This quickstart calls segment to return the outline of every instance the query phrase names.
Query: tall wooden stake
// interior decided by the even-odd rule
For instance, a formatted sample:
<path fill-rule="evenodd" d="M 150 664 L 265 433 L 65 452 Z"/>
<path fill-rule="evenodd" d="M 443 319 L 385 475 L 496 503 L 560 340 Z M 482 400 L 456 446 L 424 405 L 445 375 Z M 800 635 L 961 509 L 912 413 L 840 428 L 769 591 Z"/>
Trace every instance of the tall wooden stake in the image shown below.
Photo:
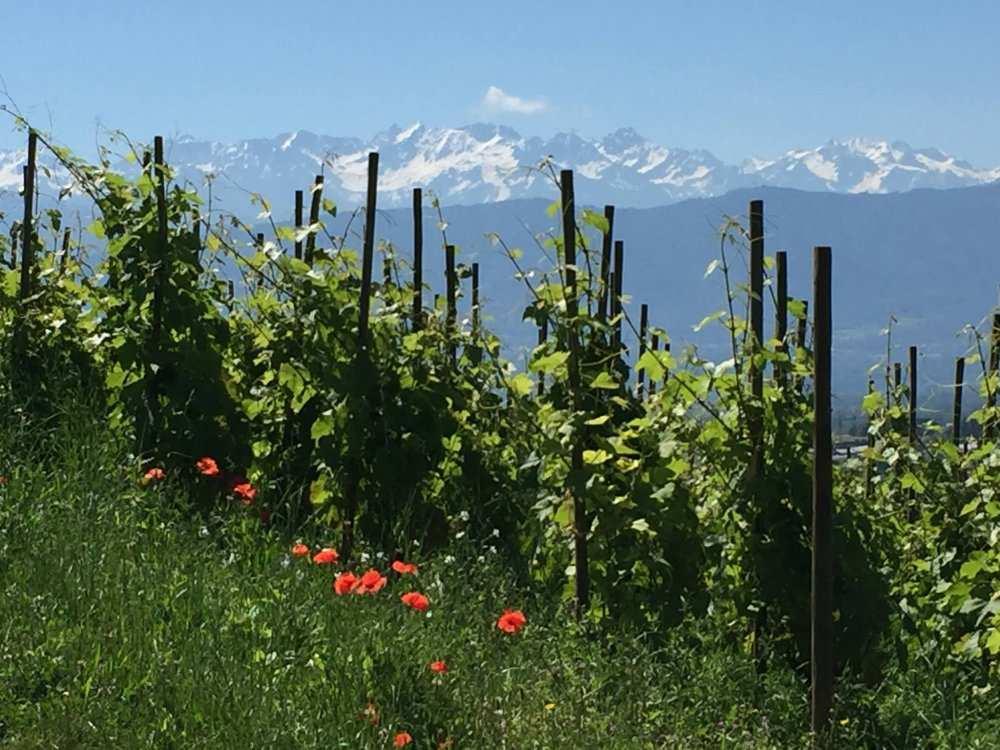
<path fill-rule="evenodd" d="M 11 253 L 10 266 L 11 270 L 15 270 L 17 268 L 18 256 L 18 243 L 21 232 L 21 223 L 15 220 L 11 226 L 9 235 L 11 244 Z"/>
<path fill-rule="evenodd" d="M 377 188 L 379 156 L 378 152 L 369 152 L 366 208 L 363 243 L 361 295 L 359 302 L 359 340 L 362 350 L 367 350 L 370 306 L 376 213 Z"/>
<path fill-rule="evenodd" d="M 763 201 L 754 199 L 749 206 L 750 246 L 750 297 L 749 312 L 750 316 L 751 356 L 755 357 L 761 350 L 764 341 L 763 300 L 764 254 Z M 753 476 L 758 478 L 762 456 L 761 445 L 762 441 L 760 411 L 759 405 L 763 395 L 763 369 L 751 360 L 750 372 L 751 388 L 754 404 L 749 425 L 754 457 Z"/>
<path fill-rule="evenodd" d="M 68 227 L 64 229 L 60 258 L 59 256 L 58 273 L 59 276 L 63 276 L 65 272 L 67 264 L 67 260 L 71 249 L 71 229 Z"/>
<path fill-rule="evenodd" d="M 581 410 L 581 388 L 579 367 L 578 308 L 576 273 L 576 235 L 574 187 L 572 170 L 562 170 L 560 179 L 566 289 L 565 293 L 568 324 L 567 336 L 569 345 L 568 378 L 573 410 Z M 589 570 L 587 540 L 589 526 L 582 491 L 584 484 L 583 444 L 582 435 L 576 434 L 571 449 L 571 476 L 568 490 L 572 496 L 574 515 L 574 547 L 576 615 L 579 620 L 585 612 L 589 601 Z"/>
<path fill-rule="evenodd" d="M 602 236 L 602 252 L 601 259 L 598 309 L 597 316 L 599 321 L 606 322 L 608 318 L 608 302 L 613 293 L 610 281 L 612 258 L 613 226 L 615 209 L 613 205 L 605 205 L 604 210 L 604 216 L 608 224 L 608 230 Z"/>
<path fill-rule="evenodd" d="M 803 300 L 803 317 L 799 319 L 797 323 L 796 340 L 796 346 L 799 348 L 806 348 L 807 338 L 807 323 L 809 308 L 808 300 Z"/>
<path fill-rule="evenodd" d="M 370 152 L 368 158 L 366 208 L 363 241 L 362 271 L 359 304 L 357 366 L 364 374 L 370 371 L 369 326 L 376 213 L 377 189 L 379 156 L 377 152 Z M 342 552 L 345 560 L 350 560 L 353 549 L 353 534 L 357 511 L 357 495 L 360 482 L 361 464 L 360 459 L 354 459 L 346 490 L 346 511 L 343 527 L 343 537 Z M 372 392 L 377 396 L 377 387 L 373 387 Z"/>
<path fill-rule="evenodd" d="M 779 352 L 787 351 L 787 304 L 788 300 L 787 289 L 787 251 L 776 251 L 776 301 L 775 338 L 778 342 Z M 783 363 L 775 363 L 774 371 L 779 384 L 783 388 L 786 382 L 786 373 L 787 369 Z"/>
<path fill-rule="evenodd" d="M 915 444 L 917 439 L 917 346 L 909 346 L 909 382 L 908 405 L 908 436 L 910 444 Z"/>
<path fill-rule="evenodd" d="M 414 188 L 413 193 L 413 225 L 414 229 L 413 264 L 413 297 L 412 320 L 412 330 L 417 331 L 423 327 L 423 238 L 422 215 L 422 188 Z"/>
<path fill-rule="evenodd" d="M 894 404 L 901 406 L 902 402 L 901 388 L 902 382 L 902 370 L 900 361 L 893 363 Z M 899 425 L 897 420 L 895 420 L 897 428 Z"/>
<path fill-rule="evenodd" d="M 455 341 L 457 318 L 457 302 L 456 298 L 457 282 L 455 263 L 455 246 L 450 244 L 446 246 L 446 299 L 447 311 L 446 324 L 449 340 L 449 356 L 452 366 L 456 365 L 457 355 Z"/>
<path fill-rule="evenodd" d="M 479 344 L 481 322 L 480 317 L 479 273 L 479 263 L 472 263 L 472 307 L 471 314 L 473 345 L 471 352 L 471 361 L 477 365 L 481 360 L 481 350 Z"/>
<path fill-rule="evenodd" d="M 870 455 L 865 455 L 864 486 L 864 496 L 866 499 L 870 497 L 872 488 L 872 461 Z M 876 440 L 870 430 L 866 430 L 866 444 L 869 449 L 873 448 Z M 868 382 L 868 394 L 874 393 L 875 388 L 875 383 L 873 379 L 869 377 Z"/>
<path fill-rule="evenodd" d="M 650 346 L 651 351 L 655 353 L 659 351 L 659 334 L 653 334 Z M 656 379 L 650 378 L 648 385 L 648 395 L 651 396 L 655 394 L 657 387 Z"/>
<path fill-rule="evenodd" d="M 814 377 L 813 488 L 812 560 L 811 727 L 815 743 L 819 743 L 829 728 L 833 694 L 833 569 L 832 528 L 833 524 L 831 378 L 832 315 L 831 310 L 831 251 L 829 247 L 815 247 L 813 253 L 814 311 L 813 325 L 815 373 Z"/>
<path fill-rule="evenodd" d="M 796 335 L 796 349 L 805 349 L 807 336 L 807 321 L 809 309 L 809 304 L 807 300 L 803 300 L 803 317 L 797 320 Z M 802 392 L 804 384 L 804 378 L 800 376 L 795 376 L 795 388 L 798 393 Z"/>
<path fill-rule="evenodd" d="M 952 438 L 953 442 L 956 446 L 960 445 L 961 438 L 962 416 L 962 400 L 964 384 L 965 356 L 956 358 L 955 369 L 955 390 L 953 400 L 953 419 Z"/>
<path fill-rule="evenodd" d="M 297 189 L 294 194 L 294 219 L 295 227 L 294 256 L 296 260 L 301 260 L 303 255 L 303 246 L 299 236 L 303 223 L 303 191 Z"/>
<path fill-rule="evenodd" d="M 200 231 L 200 216 L 197 208 L 194 208 L 192 216 L 192 222 L 191 226 L 192 236 L 194 240 L 192 255 L 192 262 L 197 266 L 200 262 L 202 246 Z"/>
<path fill-rule="evenodd" d="M 29 130 L 27 163 L 23 170 L 24 210 L 22 225 L 22 243 L 19 295 L 19 302 L 22 306 L 21 315 L 25 314 L 23 307 L 26 299 L 31 296 L 31 284 L 34 261 L 34 232 L 33 221 L 36 169 L 37 135 L 34 130 Z"/>
<path fill-rule="evenodd" d="M 538 329 L 538 346 L 542 346 L 546 342 L 548 333 L 548 317 L 543 317 Z M 544 395 L 545 391 L 545 377 L 544 373 L 540 372 L 538 374 L 537 387 L 537 395 L 540 397 Z"/>
<path fill-rule="evenodd" d="M 36 168 L 37 135 L 33 130 L 29 130 L 27 164 L 23 169 L 24 211 L 21 227 L 21 263 L 18 296 L 18 308 L 12 335 L 12 361 L 11 375 L 14 379 L 20 368 L 23 367 L 27 344 L 28 300 L 31 296 L 34 256 L 34 232 L 33 221 Z"/>
<path fill-rule="evenodd" d="M 763 289 L 764 267 L 763 201 L 753 200 L 749 205 L 750 267 L 749 335 L 750 339 L 749 354 L 751 358 L 749 370 L 752 400 L 747 411 L 747 423 L 751 446 L 750 463 L 748 467 L 746 492 L 753 500 L 755 514 L 753 523 L 754 535 L 761 540 L 768 531 L 763 522 L 764 512 L 761 503 L 758 485 L 762 478 L 764 464 L 763 443 L 763 369 L 756 360 L 763 347 Z M 759 675 L 766 670 L 767 655 L 764 640 L 768 617 L 767 606 L 760 606 L 754 614 L 754 657 L 756 670 Z"/>
<path fill-rule="evenodd" d="M 617 239 L 614 243 L 614 265 L 611 307 L 611 315 L 614 320 L 613 327 L 613 338 L 612 347 L 617 357 L 621 357 L 622 341 L 622 300 L 624 243 Z"/>
<path fill-rule="evenodd" d="M 309 226 L 313 227 L 319 222 L 322 199 L 322 194 L 324 179 L 322 175 L 316 175 L 312 192 L 309 219 Z M 313 265 L 316 242 L 316 233 L 311 231 L 306 240 L 306 244 L 304 260 L 309 266 Z"/>
<path fill-rule="evenodd" d="M 151 328 L 149 346 L 150 365 L 158 365 L 146 376 L 146 404 L 149 417 L 149 423 L 143 436 L 145 449 L 155 446 L 160 420 L 159 395 L 159 379 L 163 363 L 159 361 L 162 332 L 163 302 L 163 287 L 170 276 L 168 238 L 168 227 L 166 197 L 166 173 L 163 138 L 157 135 L 154 139 L 154 170 L 156 174 L 155 190 L 157 209 L 157 245 L 155 257 L 156 262 L 153 291 Z"/>
<path fill-rule="evenodd" d="M 640 308 L 640 324 L 638 348 L 638 357 L 641 359 L 646 350 L 646 343 L 648 323 L 648 305 L 643 303 Z M 644 399 L 644 391 L 645 371 L 640 369 L 637 373 L 637 386 L 636 393 L 637 397 L 640 401 Z"/>

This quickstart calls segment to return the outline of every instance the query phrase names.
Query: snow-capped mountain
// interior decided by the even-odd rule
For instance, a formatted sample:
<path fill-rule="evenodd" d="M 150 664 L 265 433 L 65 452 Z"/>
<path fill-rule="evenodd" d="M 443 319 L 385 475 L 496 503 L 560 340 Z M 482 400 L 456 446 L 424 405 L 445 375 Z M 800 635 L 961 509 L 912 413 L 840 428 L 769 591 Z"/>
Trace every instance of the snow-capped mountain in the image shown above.
<path fill-rule="evenodd" d="M 916 149 L 904 143 L 860 139 L 834 140 L 816 148 L 791 150 L 774 159 L 751 158 L 738 165 L 723 163 L 708 151 L 670 148 L 649 141 L 628 127 L 594 141 L 573 133 L 560 133 L 548 139 L 523 136 L 509 127 L 479 123 L 457 128 L 432 128 L 416 123 L 406 128 L 393 127 L 370 138 L 324 136 L 305 131 L 231 143 L 209 142 L 182 135 L 168 144 L 167 159 L 182 178 L 199 185 L 212 175 L 214 198 L 237 212 L 248 203 L 247 190 L 262 194 L 277 206 L 290 201 L 293 190 L 307 188 L 315 174 L 325 174 L 325 194 L 346 207 L 363 203 L 368 151 L 376 150 L 380 153 L 379 200 L 382 207 L 408 206 L 413 186 L 435 193 L 444 204 L 470 204 L 555 195 L 550 170 L 575 168 L 580 201 L 642 207 L 670 204 L 687 198 L 719 196 L 733 189 L 764 185 L 816 191 L 887 193 L 924 187 L 947 188 L 982 184 L 1000 180 L 1000 168 L 980 169 L 932 148 Z M 24 152 L 0 153 L 0 190 L 19 186 Z M 66 176 L 57 170 L 48 178 L 51 188 L 65 183 Z"/>
<path fill-rule="evenodd" d="M 889 142 L 855 138 L 842 141 L 832 140 L 817 149 L 793 150 L 774 160 L 750 160 L 742 165 L 742 171 L 749 177 L 757 176 L 759 184 L 813 190 L 828 190 L 837 192 L 866 193 L 902 192 L 916 188 L 942 188 L 961 187 L 992 182 L 1000 178 L 1000 168 L 980 169 L 933 148 L 915 149 L 904 142 Z"/>

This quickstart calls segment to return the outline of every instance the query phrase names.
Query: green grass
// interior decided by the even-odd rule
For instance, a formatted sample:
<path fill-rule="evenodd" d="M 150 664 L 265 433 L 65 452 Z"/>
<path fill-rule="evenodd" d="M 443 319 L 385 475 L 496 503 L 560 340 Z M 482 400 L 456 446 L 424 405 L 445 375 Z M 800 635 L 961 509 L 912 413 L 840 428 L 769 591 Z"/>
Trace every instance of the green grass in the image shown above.
<path fill-rule="evenodd" d="M 423 561 L 417 578 L 394 579 L 375 597 L 335 597 L 330 589 L 334 572 L 288 557 L 290 537 L 263 528 L 256 517 L 228 507 L 210 516 L 192 516 L 183 486 L 140 489 L 125 449 L 93 421 L 71 413 L 42 429 L 0 428 L 0 472 L 11 479 L 0 491 L 0 745 L 21 748 L 376 748 L 391 747 L 394 732 L 405 729 L 415 737 L 411 748 L 435 748 L 448 737 L 456 748 L 787 748 L 808 746 L 806 688 L 797 672 L 777 666 L 759 683 L 739 645 L 742 635 L 713 620 L 687 623 L 656 642 L 626 634 L 585 632 L 569 625 L 565 612 L 510 577 L 496 554 L 457 542 L 450 555 Z M 994 747 L 1000 734 L 996 692 L 977 693 L 961 674 L 930 664 L 892 670 L 877 690 L 846 685 L 838 711 L 836 747 Z M 495 629 L 496 618 L 507 605 L 522 608 L 530 621 L 522 633 L 508 637 Z M 432 599 L 429 616 L 408 611 L 398 595 L 416 587 Z M 426 667 L 433 659 L 446 659 L 451 672 L 439 679 Z M 368 705 L 377 706 L 377 726 L 362 715 Z"/>

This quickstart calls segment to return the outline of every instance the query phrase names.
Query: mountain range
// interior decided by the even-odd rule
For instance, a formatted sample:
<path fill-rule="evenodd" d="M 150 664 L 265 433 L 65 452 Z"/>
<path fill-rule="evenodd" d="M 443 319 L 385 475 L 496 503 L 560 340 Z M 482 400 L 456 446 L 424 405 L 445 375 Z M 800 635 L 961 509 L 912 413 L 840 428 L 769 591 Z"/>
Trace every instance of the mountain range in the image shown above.
<path fill-rule="evenodd" d="M 664 147 L 645 138 L 629 127 L 594 140 L 569 131 L 548 138 L 527 137 L 508 127 L 481 123 L 455 128 L 429 128 L 418 122 L 405 128 L 392 127 L 369 138 L 319 135 L 305 130 L 227 143 L 180 136 L 168 141 L 167 158 L 180 177 L 201 186 L 208 175 L 213 177 L 213 196 L 223 207 L 239 213 L 248 206 L 247 190 L 259 193 L 277 205 L 290 201 L 292 191 L 308 187 L 314 174 L 324 173 L 326 195 L 345 207 L 363 203 L 368 151 L 380 152 L 379 202 L 382 207 L 408 206 L 414 186 L 433 192 L 443 205 L 465 205 L 531 198 L 551 198 L 554 191 L 548 167 L 575 169 L 577 194 L 582 202 L 640 208 L 666 205 L 687 199 L 719 196 L 736 189 L 765 186 L 838 193 L 889 193 L 921 188 L 951 188 L 981 185 L 1000 180 L 1000 167 L 982 169 L 934 148 L 914 148 L 903 142 L 854 138 L 830 141 L 818 147 L 793 149 L 773 158 L 749 157 L 739 164 L 726 164 L 707 150 Z M 0 191 L 20 185 L 24 151 L 0 152 Z M 52 170 L 50 188 L 66 178 L 57 170 Z"/>

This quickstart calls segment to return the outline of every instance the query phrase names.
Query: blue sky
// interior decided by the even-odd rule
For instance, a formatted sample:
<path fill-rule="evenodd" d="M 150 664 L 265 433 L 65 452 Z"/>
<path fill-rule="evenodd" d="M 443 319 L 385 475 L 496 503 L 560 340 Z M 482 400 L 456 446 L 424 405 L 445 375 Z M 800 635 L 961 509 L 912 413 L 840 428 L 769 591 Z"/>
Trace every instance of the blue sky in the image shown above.
<path fill-rule="evenodd" d="M 3 42 L 0 46 L 0 74 L 17 106 L 66 144 L 86 152 L 93 144 L 98 122 L 146 141 L 155 133 L 184 133 L 221 140 L 270 135 L 301 128 L 329 134 L 367 136 L 392 124 L 458 125 L 483 120 L 506 123 L 526 134 L 547 135 L 570 128 L 591 137 L 628 125 L 665 146 L 704 147 L 726 160 L 775 155 L 791 147 L 818 145 L 831 137 L 866 136 L 905 140 L 915 146 L 936 146 L 982 166 L 1000 165 L 1000 3 L 972 1 L 951 3 L 887 0 L 880 2 L 666 2 L 481 2 L 369 0 L 362 2 L 183 0 L 155 3 L 144 0 L 7 0 L 2 4 Z M 21 143 L 21 137 L 0 126 L 0 149 Z"/>

